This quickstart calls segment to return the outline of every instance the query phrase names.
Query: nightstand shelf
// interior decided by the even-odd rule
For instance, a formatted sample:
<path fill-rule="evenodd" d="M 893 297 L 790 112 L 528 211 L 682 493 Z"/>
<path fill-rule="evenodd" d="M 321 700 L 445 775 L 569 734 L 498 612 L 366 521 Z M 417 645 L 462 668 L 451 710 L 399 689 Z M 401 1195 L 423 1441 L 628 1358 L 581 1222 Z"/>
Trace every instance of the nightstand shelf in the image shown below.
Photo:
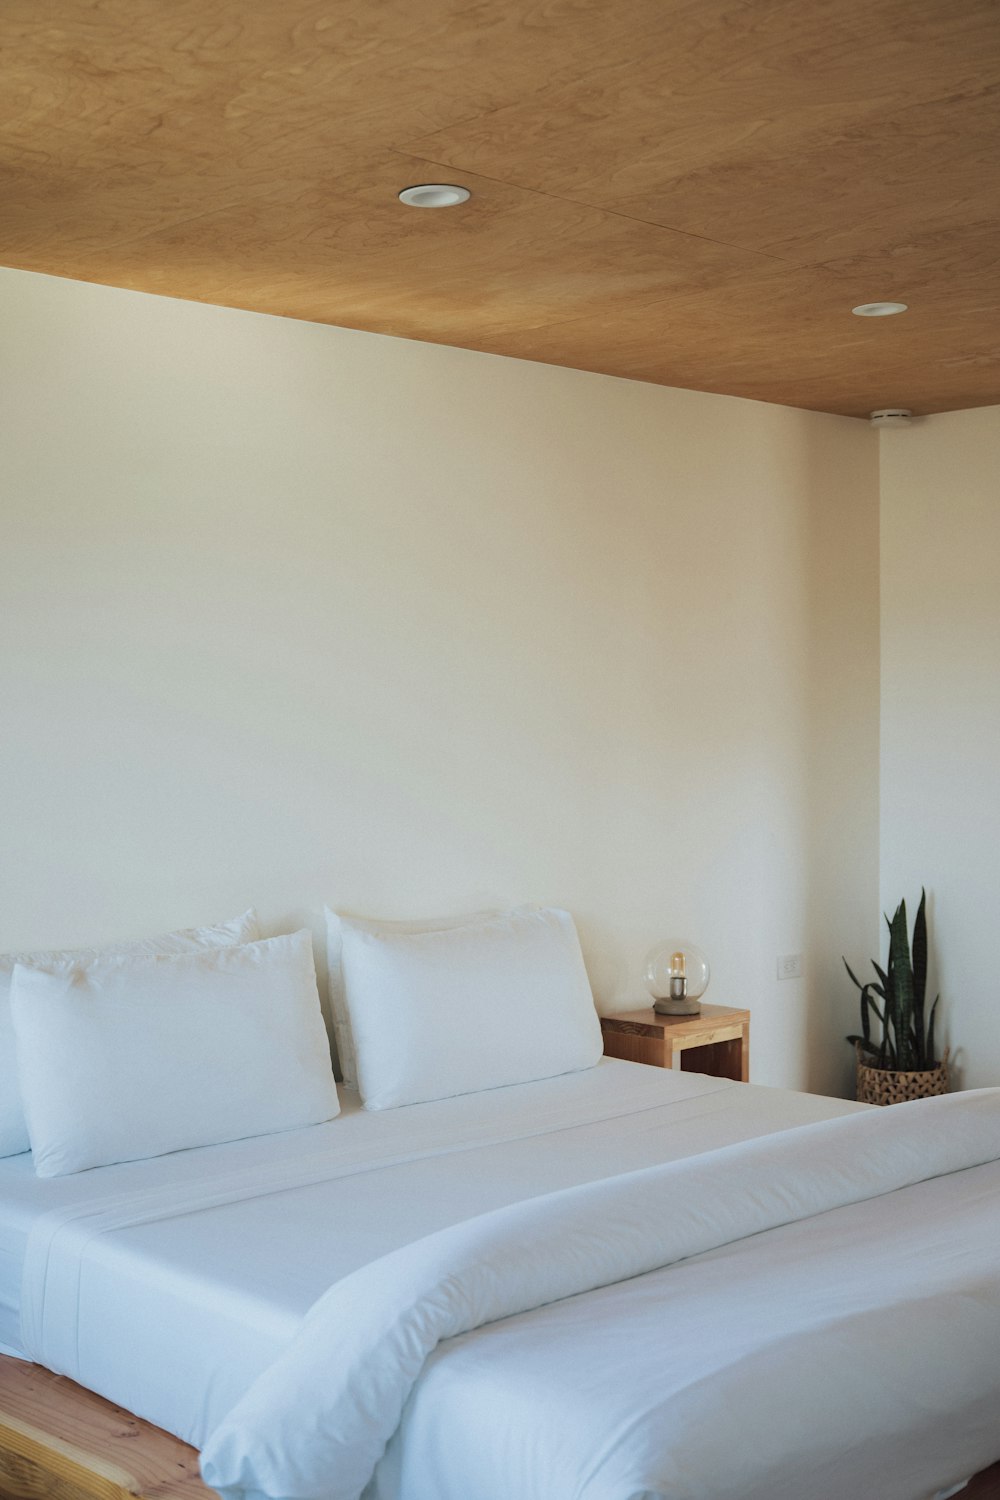
<path fill-rule="evenodd" d="M 672 1017 L 659 1015 L 650 1007 L 601 1017 L 605 1056 L 672 1069 L 676 1055 L 682 1069 L 745 1082 L 749 1081 L 749 1010 L 703 1004 L 699 1016 Z"/>

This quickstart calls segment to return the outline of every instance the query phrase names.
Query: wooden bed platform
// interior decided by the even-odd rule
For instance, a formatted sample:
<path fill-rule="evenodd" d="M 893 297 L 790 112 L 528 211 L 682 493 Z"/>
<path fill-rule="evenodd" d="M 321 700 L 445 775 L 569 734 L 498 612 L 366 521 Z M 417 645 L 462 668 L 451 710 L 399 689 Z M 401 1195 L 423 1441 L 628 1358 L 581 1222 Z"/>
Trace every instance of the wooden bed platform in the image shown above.
<path fill-rule="evenodd" d="M 215 1495 L 200 1479 L 196 1449 L 45 1368 L 0 1356 L 0 1500 L 134 1500 L 208 1500 Z"/>
<path fill-rule="evenodd" d="M 199 1479 L 197 1452 L 188 1445 L 66 1379 L 37 1366 L 0 1356 L 0 1500 L 151 1500 L 208 1500 L 216 1494 Z M 961 1494 L 961 1500 L 1000 1500 L 1000 1461 L 976 1477 Z"/>

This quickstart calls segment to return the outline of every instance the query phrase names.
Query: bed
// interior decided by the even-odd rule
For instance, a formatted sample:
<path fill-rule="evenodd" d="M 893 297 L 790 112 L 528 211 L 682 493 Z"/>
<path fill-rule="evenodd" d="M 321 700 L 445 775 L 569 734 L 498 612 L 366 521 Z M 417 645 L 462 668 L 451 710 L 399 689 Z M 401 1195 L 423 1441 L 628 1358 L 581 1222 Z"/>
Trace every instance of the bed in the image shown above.
<path fill-rule="evenodd" d="M 520 908 L 430 924 L 386 924 L 328 914 L 330 985 L 339 1055 L 352 1086 L 335 1088 L 308 930 L 260 939 L 254 914 L 114 952 L 36 955 L 1 964 L 0 1023 L 0 1147 L 0 1404 L 16 1360 L 25 1359 L 185 1444 L 173 1482 L 197 1449 L 203 1482 L 227 1500 L 853 1500 L 936 1500 L 1000 1457 L 1000 1089 L 885 1109 L 607 1059 L 572 916 L 550 908 Z M 35 1439 L 7 1412 L 9 1451 Z M 61 1493 L 36 1475 L 12 1494 Z M 123 1484 L 91 1492 L 119 1500 Z"/>
<path fill-rule="evenodd" d="M 932 1496 L 1000 1457 L 1000 1369 L 985 1392 L 977 1360 L 990 1360 L 999 1312 L 994 1248 L 999 1170 L 985 1165 L 937 1179 L 936 1244 L 914 1255 L 916 1227 L 928 1239 L 927 1207 L 918 1190 L 889 1227 L 879 1217 L 879 1200 L 820 1214 L 645 1274 L 557 1300 L 442 1343 L 426 1361 L 364 1492 L 367 1500 L 555 1500 L 559 1497 L 710 1496 L 698 1474 L 678 1472 L 661 1490 L 636 1489 L 630 1471 L 648 1458 L 648 1434 L 687 1406 L 685 1443 L 735 1454 L 767 1430 L 787 1455 L 786 1479 L 765 1473 L 768 1496 Z M 812 1141 L 823 1123 L 869 1114 L 854 1104 L 605 1059 L 593 1070 L 374 1114 L 342 1090 L 343 1114 L 329 1124 L 42 1180 L 24 1155 L 0 1162 L 0 1342 L 9 1356 L 28 1355 L 200 1449 L 291 1346 L 305 1317 L 332 1284 L 345 1286 L 406 1250 L 527 1204 L 544 1205 L 619 1179 L 645 1187 L 644 1173 L 724 1160 L 742 1143 Z M 863 1256 L 879 1243 L 889 1264 L 900 1254 L 915 1272 L 933 1254 L 954 1271 L 949 1225 L 962 1212 L 979 1237 L 993 1224 L 988 1250 L 960 1268 L 960 1299 L 976 1288 L 975 1318 L 984 1344 L 968 1357 L 975 1399 L 960 1391 L 946 1420 L 925 1409 L 922 1432 L 886 1445 L 887 1458 L 860 1441 L 856 1461 L 796 1439 L 767 1395 L 777 1264 L 784 1297 L 807 1310 L 827 1286 L 811 1320 L 812 1346 L 835 1362 L 846 1297 L 875 1325 L 889 1302 L 874 1261 L 845 1275 L 844 1248 L 857 1235 Z M 697 1326 L 718 1395 L 706 1397 L 706 1371 L 686 1382 L 671 1342 L 690 1360 Z M 801 1371 L 805 1409 L 826 1386 L 807 1349 Z M 899 1349 L 885 1329 L 872 1339 L 873 1365 Z M 945 1360 L 949 1338 L 967 1348 L 969 1329 L 940 1330 Z M 759 1493 L 743 1478 L 725 1495 Z M 853 1435 L 835 1423 L 847 1451 Z M 741 1457 L 731 1472 L 750 1473 Z M 726 1442 L 717 1443 L 721 1410 Z"/>

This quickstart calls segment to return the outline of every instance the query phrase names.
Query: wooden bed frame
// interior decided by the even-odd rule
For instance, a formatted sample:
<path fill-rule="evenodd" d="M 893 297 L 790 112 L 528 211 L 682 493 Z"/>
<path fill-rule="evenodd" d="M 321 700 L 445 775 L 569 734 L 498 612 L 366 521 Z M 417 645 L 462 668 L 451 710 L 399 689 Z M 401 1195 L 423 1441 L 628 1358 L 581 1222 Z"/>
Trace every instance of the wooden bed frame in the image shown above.
<path fill-rule="evenodd" d="M 0 1356 L 0 1500 L 210 1500 L 215 1494 L 199 1477 L 197 1451 L 174 1437 L 43 1367 Z M 978 1475 L 960 1495 L 961 1500 L 1000 1500 L 1000 1462 Z"/>
<path fill-rule="evenodd" d="M 43 1367 L 0 1356 L 0 1497 L 4 1500 L 188 1500 L 208 1500 L 215 1494 L 200 1479 L 196 1449 Z"/>

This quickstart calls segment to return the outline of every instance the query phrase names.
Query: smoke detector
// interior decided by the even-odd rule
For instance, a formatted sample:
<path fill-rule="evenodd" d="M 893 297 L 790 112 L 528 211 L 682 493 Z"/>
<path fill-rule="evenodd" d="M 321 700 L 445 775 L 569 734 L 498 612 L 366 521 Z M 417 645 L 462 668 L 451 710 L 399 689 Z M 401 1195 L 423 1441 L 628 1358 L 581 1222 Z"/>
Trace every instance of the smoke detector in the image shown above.
<path fill-rule="evenodd" d="M 909 408 L 893 407 L 874 410 L 870 414 L 870 422 L 873 427 L 880 428 L 906 427 L 910 424 L 913 414 Z"/>

